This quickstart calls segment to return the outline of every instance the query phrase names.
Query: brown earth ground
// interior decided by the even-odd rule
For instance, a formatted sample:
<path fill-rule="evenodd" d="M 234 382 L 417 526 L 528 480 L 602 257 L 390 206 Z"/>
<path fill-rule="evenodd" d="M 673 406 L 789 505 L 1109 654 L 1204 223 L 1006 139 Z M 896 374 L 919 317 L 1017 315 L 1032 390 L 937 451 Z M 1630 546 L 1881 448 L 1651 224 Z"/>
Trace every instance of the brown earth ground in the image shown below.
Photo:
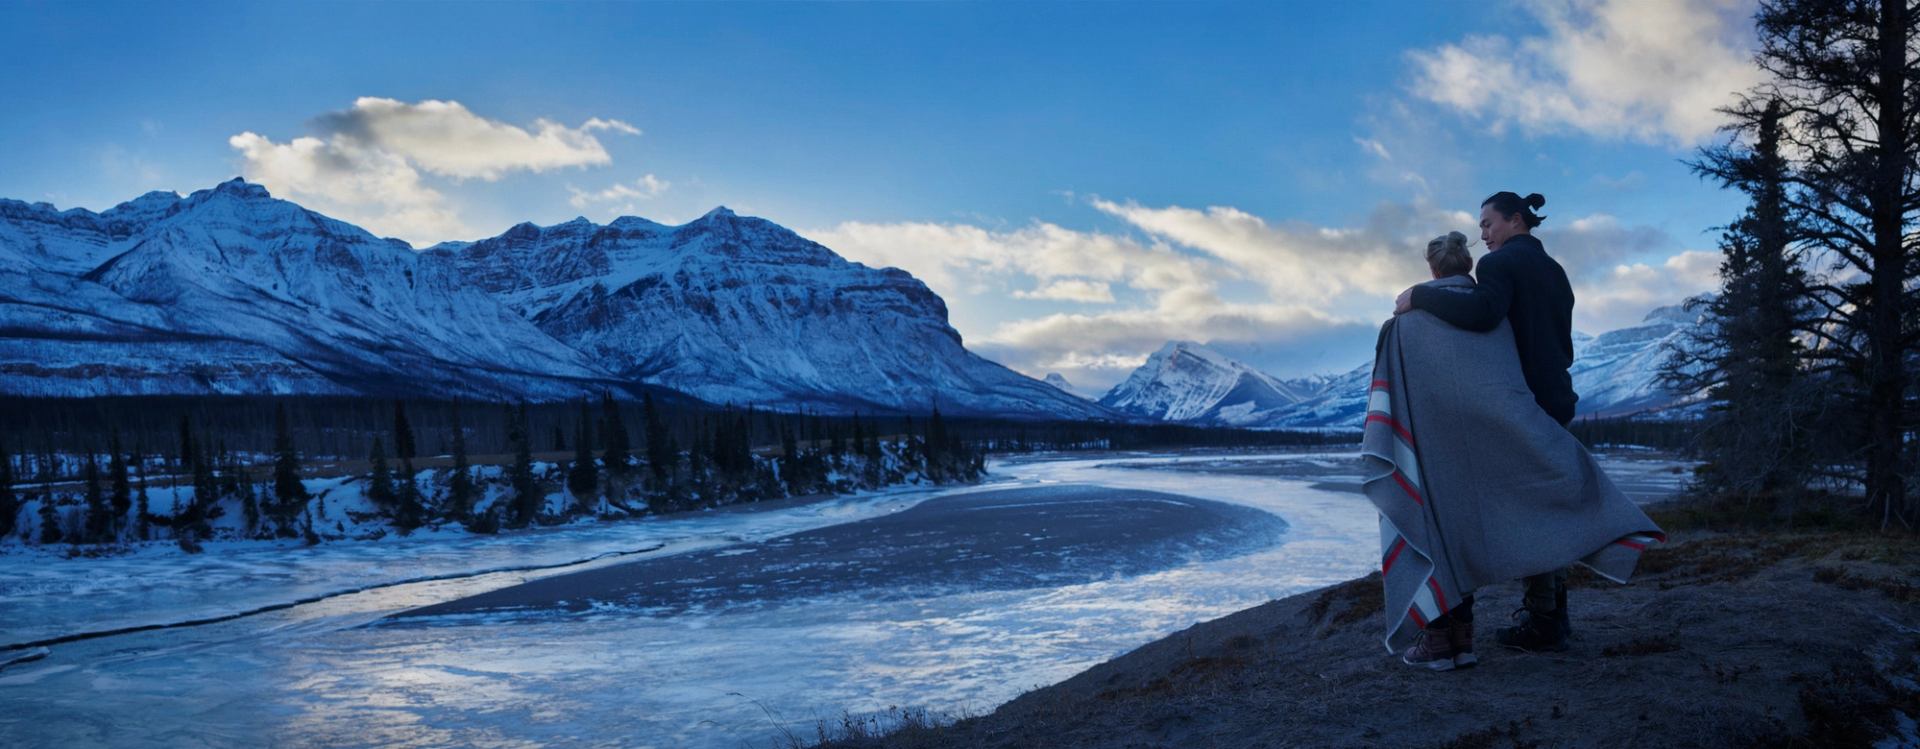
<path fill-rule="evenodd" d="M 1619 586 L 1576 569 L 1570 597 L 1576 635 L 1569 653 L 1526 654 L 1497 647 L 1492 632 L 1518 600 L 1517 584 L 1481 590 L 1477 612 L 1478 668 L 1440 673 L 1411 670 L 1385 651 L 1378 575 L 1284 599 L 1194 625 L 1048 687 L 1025 693 L 988 714 L 948 722 L 917 709 L 817 725 L 817 747 L 1405 747 L 1907 747 L 1920 745 L 1912 724 L 1920 710 L 1920 538 L 1867 531 L 1725 532 L 1686 529 L 1686 516 L 1660 513 L 1674 543 L 1649 551 L 1633 584 Z"/>

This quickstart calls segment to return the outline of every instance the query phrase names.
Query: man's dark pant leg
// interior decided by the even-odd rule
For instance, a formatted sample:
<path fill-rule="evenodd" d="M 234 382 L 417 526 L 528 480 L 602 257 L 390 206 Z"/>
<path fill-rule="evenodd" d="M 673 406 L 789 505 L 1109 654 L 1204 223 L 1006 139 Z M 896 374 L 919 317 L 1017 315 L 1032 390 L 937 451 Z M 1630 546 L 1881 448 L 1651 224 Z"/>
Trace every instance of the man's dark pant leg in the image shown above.
<path fill-rule="evenodd" d="M 1543 613 L 1552 613 L 1558 611 L 1563 601 L 1563 593 L 1569 570 L 1564 567 L 1550 572 L 1524 577 L 1524 597 L 1523 604 L 1528 610 Z"/>
<path fill-rule="evenodd" d="M 1570 571 L 1570 566 L 1524 578 L 1524 595 L 1523 604 L 1527 609 L 1544 613 L 1559 613 L 1563 624 L 1565 620 L 1565 612 L 1561 611 L 1566 602 L 1566 593 L 1565 584 Z M 1568 417 L 1564 420 L 1559 420 L 1562 427 L 1570 430 L 1572 418 Z"/>

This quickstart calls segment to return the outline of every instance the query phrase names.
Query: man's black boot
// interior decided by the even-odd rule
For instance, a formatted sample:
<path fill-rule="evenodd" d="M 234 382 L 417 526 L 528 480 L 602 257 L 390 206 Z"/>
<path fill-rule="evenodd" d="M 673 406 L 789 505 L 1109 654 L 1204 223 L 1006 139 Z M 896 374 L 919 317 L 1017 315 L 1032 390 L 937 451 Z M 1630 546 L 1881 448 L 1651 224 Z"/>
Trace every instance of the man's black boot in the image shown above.
<path fill-rule="evenodd" d="M 1503 646 L 1531 652 L 1561 652 L 1569 648 L 1565 632 L 1560 625 L 1560 612 L 1538 612 L 1523 608 L 1513 614 L 1519 623 L 1514 626 L 1496 629 L 1496 641 Z"/>

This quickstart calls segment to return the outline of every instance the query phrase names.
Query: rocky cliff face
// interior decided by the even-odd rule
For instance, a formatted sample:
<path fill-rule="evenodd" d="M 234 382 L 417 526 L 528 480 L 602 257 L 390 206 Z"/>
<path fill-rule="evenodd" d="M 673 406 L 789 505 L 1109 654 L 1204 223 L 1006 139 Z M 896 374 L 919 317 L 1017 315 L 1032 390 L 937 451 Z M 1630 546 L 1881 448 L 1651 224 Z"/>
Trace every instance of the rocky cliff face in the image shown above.
<path fill-rule="evenodd" d="M 968 352 L 948 320 L 944 301 L 906 271 L 855 264 L 777 224 L 719 208 L 692 222 L 674 227 L 627 217 L 603 226 L 581 219 L 545 228 L 523 223 L 500 236 L 468 244 L 436 246 L 429 253 L 446 257 L 470 279 L 551 335 L 614 375 L 669 386 L 715 403 L 806 404 L 829 411 L 941 409 L 948 412 L 1085 418 L 1111 415 L 1098 407 Z"/>

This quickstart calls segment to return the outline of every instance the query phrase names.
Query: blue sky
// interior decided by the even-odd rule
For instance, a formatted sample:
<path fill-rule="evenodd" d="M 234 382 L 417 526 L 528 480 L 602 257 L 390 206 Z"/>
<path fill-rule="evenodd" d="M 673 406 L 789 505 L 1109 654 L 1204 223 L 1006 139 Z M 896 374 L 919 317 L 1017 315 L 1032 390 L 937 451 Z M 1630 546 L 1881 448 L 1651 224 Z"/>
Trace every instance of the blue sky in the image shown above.
<path fill-rule="evenodd" d="M 1712 285 L 1714 229 L 1739 212 L 1740 198 L 1694 178 L 1681 161 L 1714 136 L 1712 108 L 1752 82 L 1750 6 L 1734 0 L 1585 0 L 1559 3 L 589 4 L 0 4 L 0 139 L 0 196 L 100 210 L 154 188 L 186 193 L 241 174 L 292 200 L 419 245 L 492 235 L 519 221 L 608 220 L 624 212 L 679 223 L 721 204 L 792 227 L 858 261 L 906 268 L 941 292 L 970 347 L 1035 376 L 1058 370 L 1090 393 L 1112 384 L 1167 339 L 1208 341 L 1281 376 L 1347 369 L 1363 361 L 1396 289 L 1421 279 L 1424 239 L 1454 228 L 1470 233 L 1478 200 L 1501 188 L 1548 195 L 1543 239 L 1575 276 L 1582 329 L 1603 331 Z"/>

